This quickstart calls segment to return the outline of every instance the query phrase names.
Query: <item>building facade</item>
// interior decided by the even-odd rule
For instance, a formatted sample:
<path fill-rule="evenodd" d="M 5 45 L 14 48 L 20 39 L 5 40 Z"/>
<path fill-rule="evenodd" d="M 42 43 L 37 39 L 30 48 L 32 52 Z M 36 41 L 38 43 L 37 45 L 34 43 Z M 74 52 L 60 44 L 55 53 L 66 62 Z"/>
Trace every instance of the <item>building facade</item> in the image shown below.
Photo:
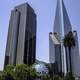
<path fill-rule="evenodd" d="M 12 65 L 21 64 L 31 64 L 35 62 L 36 54 L 36 15 L 34 11 L 31 6 L 27 3 L 23 4 L 20 5 L 15 7 L 14 10 L 11 11 L 11 15 L 9 25 L 9 27 L 7 41 L 6 47 L 5 58 L 4 66 L 8 64 Z"/>
<path fill-rule="evenodd" d="M 76 31 L 72 31 L 72 26 L 69 19 L 65 6 L 63 0 L 57 0 L 57 4 L 55 17 L 54 24 L 53 33 L 49 35 L 51 35 L 54 36 L 55 34 L 55 39 L 54 37 L 50 38 L 54 41 L 49 40 L 49 44 L 50 50 L 49 48 L 50 54 L 49 52 L 50 56 L 50 63 L 57 63 L 53 60 L 57 59 L 57 62 L 59 58 L 60 59 L 60 57 L 61 54 L 61 60 L 60 60 L 59 61 L 58 65 L 57 64 L 57 68 L 60 63 L 62 66 L 60 67 L 62 71 L 62 73 L 66 73 L 72 71 L 70 69 L 70 65 L 72 70 L 73 75 L 75 75 L 79 76 L 80 74 L 80 68 L 79 70 L 80 64 L 79 65 L 80 59 L 79 50 L 78 41 L 77 32 Z M 63 40 L 65 36 L 66 35 L 70 32 L 73 32 L 74 37 L 76 45 L 74 46 L 76 47 L 72 47 L 71 54 L 71 61 L 69 58 L 70 55 L 68 49 L 67 50 L 67 56 L 66 53 L 65 48 L 63 44 L 64 44 L 63 41 Z M 54 42 L 58 41 L 59 41 L 60 48 L 58 47 L 56 48 L 55 44 L 58 45 L 57 44 L 57 43 L 54 44 Z M 54 48 L 56 50 L 54 53 Z M 77 59 L 77 63 L 75 62 Z M 60 50 L 58 53 L 59 48 Z"/>
<path fill-rule="evenodd" d="M 51 67 L 55 69 L 52 69 L 54 73 L 55 74 L 62 73 L 62 66 L 61 53 L 61 46 L 60 42 L 57 38 L 57 35 L 50 32 L 49 37 L 49 52 L 50 52 L 49 56 Z"/>

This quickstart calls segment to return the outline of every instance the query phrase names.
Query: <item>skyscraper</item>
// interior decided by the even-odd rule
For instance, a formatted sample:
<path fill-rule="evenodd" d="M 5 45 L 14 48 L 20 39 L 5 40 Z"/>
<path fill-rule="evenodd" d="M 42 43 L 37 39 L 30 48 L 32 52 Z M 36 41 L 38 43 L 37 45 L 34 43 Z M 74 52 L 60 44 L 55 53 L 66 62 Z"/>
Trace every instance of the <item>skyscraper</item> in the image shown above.
<path fill-rule="evenodd" d="M 23 4 L 20 5 L 15 7 L 14 10 L 11 11 L 11 15 L 9 25 L 9 27 L 7 41 L 5 56 L 5 59 L 4 66 L 8 64 L 12 65 L 21 64 L 31 64 L 35 62 L 36 54 L 36 15 L 34 11 L 31 6 L 27 3 Z"/>
<path fill-rule="evenodd" d="M 79 75 L 80 73 L 80 68 L 79 70 L 80 65 L 79 63 L 80 59 L 79 52 L 78 42 L 77 33 L 75 30 L 73 33 L 72 28 L 67 12 L 63 1 L 64 0 L 57 0 L 57 5 L 56 12 L 55 16 L 54 25 L 53 33 L 51 34 L 49 34 L 49 41 L 50 45 L 49 43 L 50 51 L 50 63 L 57 63 L 58 71 L 59 73 L 59 68 L 61 68 L 62 72 L 65 73 L 70 72 L 71 71 L 70 68 L 71 67 L 73 75 L 74 74 L 75 75 Z M 67 49 L 67 56 L 66 53 L 63 43 L 63 40 L 66 34 L 67 35 L 70 31 L 72 31 L 74 36 L 76 45 L 75 44 L 74 50 L 72 47 L 71 52 L 71 61 L 69 58 L 70 54 L 69 56 L 69 52 Z M 55 44 L 56 46 L 57 44 L 61 47 L 59 48 L 60 47 L 56 48 Z M 75 62 L 77 58 L 78 62 L 76 64 Z M 63 66 L 59 67 L 60 63 L 62 65 Z M 66 63 L 67 61 L 68 63 L 69 64 Z M 54 51 L 55 49 L 55 53 Z M 68 67 L 68 71 L 67 69 Z"/>
<path fill-rule="evenodd" d="M 61 54 L 61 45 L 59 40 L 56 34 L 55 32 L 55 34 L 50 32 L 49 35 L 49 51 L 50 55 L 49 53 L 49 58 L 52 68 L 52 69 L 54 73 L 55 74 L 62 73 L 62 61 L 61 57 L 62 59 Z M 53 68 L 54 68 L 54 69 L 53 70 Z"/>
<path fill-rule="evenodd" d="M 72 31 L 72 27 L 67 13 L 63 0 L 57 0 L 57 5 L 56 12 L 55 16 L 54 25 L 53 33 L 57 33 L 58 37 L 59 37 L 61 46 L 61 50 L 62 64 L 62 72 L 66 71 L 66 63 L 65 65 L 66 58 L 65 60 L 66 56 L 65 58 L 65 52 L 63 44 L 63 41 L 62 41 L 64 37 L 68 32 Z"/>

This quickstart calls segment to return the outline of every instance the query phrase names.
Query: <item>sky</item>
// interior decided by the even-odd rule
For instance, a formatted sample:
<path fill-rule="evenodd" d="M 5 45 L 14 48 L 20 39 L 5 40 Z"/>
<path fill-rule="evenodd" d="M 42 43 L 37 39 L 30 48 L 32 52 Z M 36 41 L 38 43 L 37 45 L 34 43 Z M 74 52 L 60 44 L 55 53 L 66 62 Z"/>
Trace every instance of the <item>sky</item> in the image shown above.
<path fill-rule="evenodd" d="M 48 63 L 49 61 L 49 32 L 52 32 L 53 31 L 53 27 L 54 21 L 55 13 L 57 2 L 57 0 L 1 0 L 0 3 L 0 70 L 4 69 L 3 68 L 4 62 L 5 51 L 6 47 L 7 36 L 9 24 L 10 17 L 11 11 L 16 6 L 23 3 L 28 2 L 32 7 L 34 9 L 37 16 L 37 42 L 36 53 L 36 57 L 37 59 Z M 64 3 L 66 7 L 70 20 L 70 21 L 72 25 L 73 30 L 77 30 L 79 39 L 79 45 L 80 43 L 80 32 L 79 34 L 80 30 L 80 0 L 64 0 Z"/>

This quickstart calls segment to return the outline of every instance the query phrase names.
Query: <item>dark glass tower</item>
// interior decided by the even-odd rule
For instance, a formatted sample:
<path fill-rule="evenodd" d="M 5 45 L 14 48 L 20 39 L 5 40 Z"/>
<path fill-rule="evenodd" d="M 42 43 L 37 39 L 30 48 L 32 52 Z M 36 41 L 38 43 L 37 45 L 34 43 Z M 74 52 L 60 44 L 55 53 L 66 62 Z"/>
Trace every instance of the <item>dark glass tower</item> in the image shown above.
<path fill-rule="evenodd" d="M 14 10 L 11 11 L 11 15 L 10 20 L 8 34 L 7 43 L 6 48 L 5 57 L 4 68 L 5 66 L 5 65 L 10 64 L 10 65 L 23 64 L 33 64 L 35 62 L 36 54 L 36 15 L 34 11 L 30 6 L 30 5 L 26 3 L 15 7 Z"/>

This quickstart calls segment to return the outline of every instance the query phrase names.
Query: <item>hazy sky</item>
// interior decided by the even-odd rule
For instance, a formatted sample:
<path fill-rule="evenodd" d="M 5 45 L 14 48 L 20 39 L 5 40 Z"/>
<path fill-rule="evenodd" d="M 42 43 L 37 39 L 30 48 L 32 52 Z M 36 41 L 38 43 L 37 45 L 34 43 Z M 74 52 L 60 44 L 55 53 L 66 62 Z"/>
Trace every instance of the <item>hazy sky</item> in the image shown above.
<path fill-rule="evenodd" d="M 15 6 L 23 3 L 27 2 L 32 6 L 35 11 L 37 15 L 37 47 L 36 52 L 37 56 L 36 54 L 37 59 L 47 62 L 49 62 L 49 32 L 53 31 L 53 27 L 55 14 L 56 4 L 57 0 L 1 0 L 0 3 L 0 70 L 3 69 L 4 59 L 5 51 L 7 36 L 9 21 L 12 8 L 13 10 Z M 78 34 L 79 37 L 80 35 L 79 31 L 80 33 L 80 0 L 64 0 L 64 3 L 66 7 L 71 23 L 73 28 L 73 30 L 77 30 Z M 80 41 L 80 36 L 79 38 L 79 43 Z"/>

